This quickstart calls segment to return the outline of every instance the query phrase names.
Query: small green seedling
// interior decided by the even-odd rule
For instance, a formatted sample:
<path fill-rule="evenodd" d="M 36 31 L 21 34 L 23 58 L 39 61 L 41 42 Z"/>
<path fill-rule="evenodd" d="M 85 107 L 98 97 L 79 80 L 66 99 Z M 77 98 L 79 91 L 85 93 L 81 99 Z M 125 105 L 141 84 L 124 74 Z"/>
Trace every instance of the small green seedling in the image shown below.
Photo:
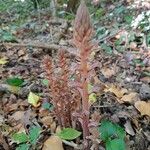
<path fill-rule="evenodd" d="M 17 149 L 15 150 L 28 150 L 36 144 L 40 135 L 41 129 L 40 127 L 36 126 L 32 126 L 29 132 L 29 134 L 27 134 L 23 132 L 19 133 L 15 133 L 12 137 L 12 138 L 18 145 Z"/>

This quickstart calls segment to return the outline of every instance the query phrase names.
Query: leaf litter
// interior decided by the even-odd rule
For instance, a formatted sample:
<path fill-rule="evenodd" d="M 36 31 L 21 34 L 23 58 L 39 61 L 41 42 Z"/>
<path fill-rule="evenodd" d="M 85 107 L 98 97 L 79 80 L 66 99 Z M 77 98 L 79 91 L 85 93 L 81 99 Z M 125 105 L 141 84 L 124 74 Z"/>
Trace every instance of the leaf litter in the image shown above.
<path fill-rule="evenodd" d="M 96 99 L 92 97 L 92 108 L 100 111 L 101 115 L 124 126 L 127 134 L 128 144 L 130 149 L 143 149 L 142 145 L 145 146 L 144 149 L 148 148 L 149 141 L 146 137 L 150 134 L 148 130 L 150 111 L 149 98 L 149 78 L 148 74 L 142 74 L 150 69 L 146 66 L 149 62 L 149 52 L 145 52 L 142 48 L 139 48 L 138 43 L 134 41 L 129 44 L 130 53 L 120 53 L 116 52 L 116 54 L 110 56 L 98 49 L 95 55 L 95 59 L 99 61 L 103 67 L 96 68 L 96 73 L 97 83 L 101 83 L 103 87 L 100 96 L 98 93 Z M 50 132 L 55 133 L 58 125 L 53 115 L 47 109 L 41 108 L 45 100 L 49 102 L 48 97 L 50 96 L 49 92 L 41 82 L 44 78 L 43 70 L 40 67 L 43 56 L 50 52 L 46 49 L 29 47 L 20 47 L 6 46 L 2 44 L 4 49 L 1 53 L 5 56 L 0 59 L 0 84 L 7 84 L 3 82 L 11 75 L 23 77 L 25 85 L 21 88 L 22 92 L 13 92 L 13 90 L 2 92 L 0 91 L 1 99 L 0 108 L 0 144 L 4 145 L 4 148 L 10 147 L 12 150 L 14 147 L 11 140 L 11 135 L 13 134 L 13 130 L 18 131 L 24 130 L 27 133 L 31 132 L 29 128 L 36 124 L 40 125 L 42 128 L 41 136 L 37 146 L 42 147 L 43 150 L 50 150 L 50 146 L 54 150 L 64 150 L 62 143 L 63 141 L 57 136 L 49 135 Z M 26 37 L 25 42 L 34 40 L 35 43 L 44 42 L 49 44 L 51 43 L 64 44 L 70 46 L 67 37 L 64 38 L 57 28 L 64 30 L 62 27 L 66 22 L 65 20 L 60 20 L 60 25 L 56 27 L 52 25 L 53 39 L 44 38 L 41 34 L 34 39 L 31 39 L 28 32 L 24 32 L 23 29 L 17 31 L 18 39 L 20 38 Z M 121 32 L 120 34 L 107 41 L 110 43 L 114 40 L 121 38 Z M 35 93 L 41 94 L 40 98 L 35 95 Z M 28 109 L 32 111 L 32 114 L 27 113 Z M 68 37 L 70 37 L 70 31 L 67 31 Z M 6 137 L 8 140 L 4 141 Z M 141 145 L 138 144 L 140 140 Z M 56 53 L 52 56 L 55 57 Z M 24 121 L 21 121 L 23 117 Z M 133 139 L 132 143 L 130 139 Z M 68 25 L 71 23 L 67 22 Z M 28 95 L 31 95 L 29 98 Z"/>

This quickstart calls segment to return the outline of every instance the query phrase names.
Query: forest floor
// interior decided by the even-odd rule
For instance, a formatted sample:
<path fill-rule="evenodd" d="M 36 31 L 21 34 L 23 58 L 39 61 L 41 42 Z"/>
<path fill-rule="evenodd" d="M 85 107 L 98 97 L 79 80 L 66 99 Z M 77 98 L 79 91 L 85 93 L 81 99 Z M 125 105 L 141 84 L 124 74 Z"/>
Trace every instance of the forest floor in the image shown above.
<path fill-rule="evenodd" d="M 52 19 L 50 15 L 47 15 L 47 12 L 43 12 L 40 17 L 40 21 L 37 15 L 32 17 L 32 19 L 28 20 L 21 26 L 17 30 L 13 31 L 13 35 L 15 35 L 15 40 L 12 42 L 0 42 L 0 56 L 3 60 L 1 58 L 0 71 L 0 150 L 16 149 L 16 143 L 12 142 L 11 135 L 16 131 L 28 130 L 28 128 L 34 124 L 39 126 L 42 128 L 42 132 L 36 146 L 36 149 L 42 149 L 43 144 L 50 135 L 50 130 L 55 130 L 57 126 L 55 122 L 51 121 L 51 113 L 43 108 L 43 104 L 49 100 L 49 92 L 44 81 L 46 78 L 42 66 L 42 62 L 45 55 L 49 55 L 57 59 L 57 54 L 60 49 L 64 49 L 74 58 L 77 50 L 72 46 L 71 42 L 73 30 L 73 22 L 58 18 Z M 103 118 L 107 118 L 117 123 L 125 129 L 126 133 L 126 143 L 129 150 L 150 150 L 150 48 L 145 44 L 143 39 L 141 43 L 142 36 L 137 30 L 133 41 L 127 44 L 126 40 L 128 40 L 129 31 L 120 27 L 117 32 L 102 39 L 102 40 L 107 42 L 112 46 L 110 51 L 110 47 L 104 48 L 106 45 L 101 46 L 101 42 L 95 36 L 95 40 L 99 42 L 99 46 L 93 53 L 94 59 L 99 62 L 99 66 L 96 69 L 96 76 L 94 77 L 95 83 L 100 85 L 96 100 L 92 104 L 92 110 L 98 110 Z M 13 76 L 21 78 L 24 80 L 23 86 L 19 90 L 7 84 L 6 80 Z M 34 108 L 28 101 L 28 96 L 30 91 L 41 96 L 40 102 L 40 106 Z M 122 35 L 126 35 L 126 39 L 122 40 L 119 46 L 126 49 L 122 51 L 118 51 L 116 47 L 116 42 Z M 0 16 L 8 21 L 10 18 L 4 15 Z M 97 25 L 95 30 L 97 31 Z"/>

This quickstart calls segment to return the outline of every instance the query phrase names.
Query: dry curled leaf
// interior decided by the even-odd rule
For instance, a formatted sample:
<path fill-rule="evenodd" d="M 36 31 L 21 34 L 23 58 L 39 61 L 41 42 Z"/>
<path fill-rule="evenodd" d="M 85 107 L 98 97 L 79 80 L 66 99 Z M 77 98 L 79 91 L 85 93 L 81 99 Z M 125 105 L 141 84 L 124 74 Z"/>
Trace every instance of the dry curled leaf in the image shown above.
<path fill-rule="evenodd" d="M 140 115 L 146 115 L 150 116 L 150 102 L 141 101 L 137 101 L 135 104 L 136 109 L 142 114 Z"/>
<path fill-rule="evenodd" d="M 62 140 L 57 136 L 52 136 L 44 142 L 44 146 L 43 146 L 42 150 L 64 150 L 62 143 Z"/>

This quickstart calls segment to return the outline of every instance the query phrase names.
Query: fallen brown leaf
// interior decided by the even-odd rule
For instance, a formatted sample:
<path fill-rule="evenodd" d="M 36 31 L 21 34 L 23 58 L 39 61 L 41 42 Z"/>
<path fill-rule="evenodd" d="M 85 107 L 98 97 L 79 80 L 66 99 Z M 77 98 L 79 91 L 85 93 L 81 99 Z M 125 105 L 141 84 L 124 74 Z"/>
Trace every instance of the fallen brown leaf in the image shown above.
<path fill-rule="evenodd" d="M 51 125 L 53 122 L 53 117 L 51 116 L 46 116 L 42 118 L 41 121 L 45 126 L 51 126 Z"/>
<path fill-rule="evenodd" d="M 134 92 L 132 92 L 128 94 L 123 96 L 121 99 L 122 102 L 127 102 L 132 103 L 139 100 L 138 95 L 138 93 Z"/>
<path fill-rule="evenodd" d="M 10 119 L 13 119 L 17 121 L 21 120 L 24 116 L 25 111 L 18 111 L 16 112 L 10 116 Z"/>
<path fill-rule="evenodd" d="M 114 68 L 102 68 L 101 70 L 102 74 L 106 77 L 104 78 L 109 78 L 116 74 L 116 67 L 112 67 Z"/>
<path fill-rule="evenodd" d="M 142 114 L 140 115 L 146 115 L 150 116 L 150 102 L 141 101 L 137 101 L 135 104 L 136 109 Z"/>
<path fill-rule="evenodd" d="M 114 93 L 117 98 L 121 98 L 125 95 L 124 94 L 128 92 L 127 89 L 123 88 L 120 88 L 114 85 L 110 85 L 112 86 L 107 86 L 104 90 L 104 92 L 110 92 Z"/>
<path fill-rule="evenodd" d="M 44 146 L 43 146 L 42 150 L 64 150 L 62 143 L 62 140 L 57 136 L 52 136 L 44 142 Z"/>

